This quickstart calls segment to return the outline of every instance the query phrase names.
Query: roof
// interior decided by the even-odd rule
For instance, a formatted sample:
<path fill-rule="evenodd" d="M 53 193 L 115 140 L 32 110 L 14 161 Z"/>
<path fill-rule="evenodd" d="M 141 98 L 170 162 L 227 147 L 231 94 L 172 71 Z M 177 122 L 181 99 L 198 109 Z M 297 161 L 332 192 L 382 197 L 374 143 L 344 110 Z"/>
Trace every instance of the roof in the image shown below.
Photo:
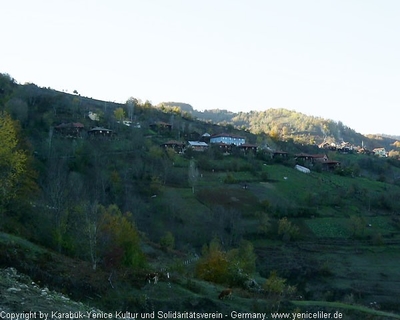
<path fill-rule="evenodd" d="M 297 154 L 294 156 L 299 157 L 315 158 L 324 158 L 327 156 L 324 154 L 313 154 L 315 155 L 300 153 L 302 154 Z"/>
<path fill-rule="evenodd" d="M 201 147 L 208 147 L 208 144 L 204 142 L 198 141 L 188 141 L 188 142 L 190 146 Z"/>
<path fill-rule="evenodd" d="M 158 125 L 167 126 L 173 126 L 169 123 L 168 123 L 161 121 L 157 121 L 149 125 L 152 126 Z"/>
<path fill-rule="evenodd" d="M 254 144 L 245 143 L 240 145 L 237 147 L 244 148 L 255 148 L 259 147 L 255 144 Z"/>
<path fill-rule="evenodd" d="M 80 128 L 84 128 L 84 125 L 81 123 L 78 122 L 74 123 L 63 123 L 55 127 L 56 128 L 67 128 L 71 127 Z"/>
<path fill-rule="evenodd" d="M 170 140 L 164 143 L 161 144 L 163 145 L 184 145 L 184 143 L 176 140 Z"/>
<path fill-rule="evenodd" d="M 236 135 L 225 133 L 221 133 L 219 134 L 215 134 L 210 137 L 213 138 L 222 137 L 226 137 L 235 138 L 244 139 L 244 137 L 242 136 Z"/>
<path fill-rule="evenodd" d="M 106 131 L 110 131 L 111 132 L 112 130 L 102 127 L 95 127 L 89 130 L 90 131 L 104 131 L 102 130 Z"/>

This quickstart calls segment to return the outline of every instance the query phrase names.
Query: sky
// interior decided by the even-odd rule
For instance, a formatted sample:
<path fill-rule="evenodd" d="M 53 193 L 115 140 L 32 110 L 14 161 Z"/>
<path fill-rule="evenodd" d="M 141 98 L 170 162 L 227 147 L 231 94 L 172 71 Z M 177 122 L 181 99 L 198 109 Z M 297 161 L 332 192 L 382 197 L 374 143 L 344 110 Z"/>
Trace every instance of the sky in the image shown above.
<path fill-rule="evenodd" d="M 72 92 L 76 90 L 83 96 L 124 103 L 131 97 L 156 104 L 171 101 L 191 104 L 196 110 L 225 109 L 233 112 L 282 108 L 337 121 L 363 134 L 376 133 L 400 135 L 399 117 L 400 97 L 400 1 L 394 0 L 134 0 L 0 0 L 0 25 L 1 31 L 0 72 L 9 74 L 19 83 L 31 82 L 39 86 Z"/>

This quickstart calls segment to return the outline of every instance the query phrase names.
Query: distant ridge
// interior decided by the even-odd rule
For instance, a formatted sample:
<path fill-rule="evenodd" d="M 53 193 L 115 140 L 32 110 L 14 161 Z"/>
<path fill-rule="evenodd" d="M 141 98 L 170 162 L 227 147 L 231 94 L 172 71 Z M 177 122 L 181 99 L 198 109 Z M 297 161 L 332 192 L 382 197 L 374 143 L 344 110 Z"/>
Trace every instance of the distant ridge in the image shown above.
<path fill-rule="evenodd" d="M 311 116 L 295 111 L 281 108 L 277 109 L 268 109 L 264 111 L 234 112 L 222 109 L 212 109 L 201 111 L 195 110 L 190 104 L 179 102 L 164 102 L 159 105 L 174 107 L 179 107 L 182 111 L 191 113 L 193 117 L 203 121 L 212 122 L 221 125 L 232 125 L 239 129 L 246 130 L 255 134 L 265 133 L 283 141 L 292 140 L 304 144 L 313 144 L 318 145 L 324 143 L 334 143 L 339 144 L 345 142 L 358 146 L 366 146 L 371 149 L 381 147 L 389 148 L 396 140 L 400 140 L 400 137 L 382 134 L 366 135 L 357 132 L 340 121 L 335 121 L 319 117 Z"/>

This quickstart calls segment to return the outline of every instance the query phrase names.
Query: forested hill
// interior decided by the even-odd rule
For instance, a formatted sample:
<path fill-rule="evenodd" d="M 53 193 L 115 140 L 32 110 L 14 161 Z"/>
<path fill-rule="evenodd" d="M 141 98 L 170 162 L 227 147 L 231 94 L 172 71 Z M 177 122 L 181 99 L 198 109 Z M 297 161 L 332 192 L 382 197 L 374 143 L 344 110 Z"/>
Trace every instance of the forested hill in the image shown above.
<path fill-rule="evenodd" d="M 277 139 L 286 141 L 290 140 L 304 144 L 339 143 L 346 142 L 356 146 L 365 146 L 371 149 L 381 147 L 391 150 L 393 143 L 399 138 L 385 135 L 370 135 L 366 136 L 357 132 L 340 121 L 338 122 L 320 117 L 310 116 L 294 111 L 280 108 L 278 109 L 270 109 L 263 111 L 255 111 L 235 113 L 224 109 L 213 109 L 201 111 L 197 111 L 189 104 L 174 102 L 167 102 L 160 105 L 171 107 L 178 107 L 183 111 L 191 114 L 197 119 L 223 125 L 232 125 L 237 128 L 250 131 L 255 134 L 265 133 Z"/>
<path fill-rule="evenodd" d="M 307 311 L 311 306 L 325 311 L 335 301 L 335 308 L 344 314 L 343 319 L 363 319 L 378 312 L 369 302 L 378 300 L 380 310 L 398 319 L 400 288 L 397 262 L 400 258 L 400 162 L 400 143 L 395 144 L 388 157 L 375 156 L 366 152 L 346 152 L 319 149 L 315 144 L 321 141 L 343 141 L 370 144 L 380 142 L 362 136 L 341 124 L 281 109 L 237 114 L 226 111 L 197 112 L 188 104 L 156 106 L 131 97 L 123 104 L 103 101 L 29 84 L 20 85 L 8 75 L 0 75 L 0 268 L 7 268 L 0 283 L 1 308 L 14 312 L 26 310 L 30 303 L 41 310 L 60 310 L 58 300 L 71 299 L 105 311 L 130 310 L 141 312 L 164 310 L 205 312 L 219 310 L 222 315 L 238 310 L 253 312 L 260 310 Z M 245 145 L 211 143 L 187 145 L 189 140 L 208 139 L 205 133 L 245 137 Z M 220 294 L 227 288 L 233 289 L 233 299 L 222 300 Z M 47 300 L 34 299 L 38 292 Z M 66 296 L 55 295 L 53 291 L 62 292 Z M 220 118 L 207 119 L 213 113 Z M 25 279 L 21 285 L 14 279 Z M 27 274 L 32 280 L 18 274 Z"/>
<path fill-rule="evenodd" d="M 213 109 L 201 111 L 195 110 L 190 104 L 178 102 L 163 102 L 156 107 L 170 109 L 187 114 L 192 118 L 225 126 L 230 126 L 256 134 L 264 133 L 278 140 L 306 144 L 334 143 L 339 144 L 345 142 L 355 146 L 363 146 L 370 149 L 383 147 L 387 150 L 393 150 L 393 144 L 400 138 L 384 135 L 371 135 L 365 136 L 357 132 L 343 123 L 319 117 L 309 116 L 298 112 L 285 109 L 270 109 L 262 111 L 241 112 L 237 113 L 221 109 Z M 6 74 L 0 77 L 0 102 L 7 104 L 6 109 L 12 111 L 14 118 L 18 119 L 24 127 L 33 122 L 41 122 L 49 125 L 55 116 L 61 123 L 79 119 L 91 110 L 95 110 L 103 120 L 107 119 L 105 115 L 120 107 L 128 109 L 127 104 L 122 104 L 97 100 L 79 95 L 79 93 L 70 94 L 46 88 L 40 88 L 34 84 L 19 85 Z M 151 111 L 155 112 L 157 108 L 150 108 L 152 103 L 146 102 L 135 108 L 142 107 Z M 112 123 L 101 121 L 106 126 L 112 127 Z"/>

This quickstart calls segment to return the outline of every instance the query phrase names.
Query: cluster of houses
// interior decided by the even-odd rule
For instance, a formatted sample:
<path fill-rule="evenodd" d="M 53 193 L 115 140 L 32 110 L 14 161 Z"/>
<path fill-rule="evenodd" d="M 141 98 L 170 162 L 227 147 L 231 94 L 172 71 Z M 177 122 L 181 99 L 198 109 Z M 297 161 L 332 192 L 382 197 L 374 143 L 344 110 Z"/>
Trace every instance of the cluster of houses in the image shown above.
<path fill-rule="evenodd" d="M 185 152 L 185 150 L 190 149 L 197 152 L 201 152 L 207 150 L 211 144 L 212 145 L 219 148 L 224 154 L 231 154 L 234 148 L 238 149 L 246 153 L 249 152 L 256 152 L 258 147 L 254 144 L 250 144 L 246 142 L 244 137 L 227 133 L 223 133 L 212 135 L 205 133 L 196 140 L 190 140 L 186 143 L 174 140 L 170 140 L 160 145 L 163 147 L 174 149 L 176 152 L 181 153 Z"/>
<path fill-rule="evenodd" d="M 332 143 L 330 144 L 326 143 L 322 143 L 319 147 L 319 148 L 326 149 L 332 151 L 336 151 L 343 154 L 354 153 L 356 152 L 362 154 L 371 155 L 375 155 L 381 157 L 388 157 L 388 153 L 385 148 L 381 147 L 370 150 L 364 147 L 355 147 L 348 143 L 344 142 L 339 145 Z"/>
<path fill-rule="evenodd" d="M 54 133 L 63 137 L 68 138 L 82 138 L 86 132 L 89 138 L 111 138 L 115 137 L 116 133 L 112 130 L 107 128 L 95 126 L 85 132 L 84 128 L 84 124 L 78 122 L 74 123 L 63 123 L 54 127 Z"/>
<path fill-rule="evenodd" d="M 211 146 L 216 147 L 225 155 L 231 154 L 234 150 L 239 150 L 246 154 L 250 152 L 256 153 L 259 147 L 254 144 L 246 143 L 246 139 L 242 136 L 228 133 L 220 133 L 212 135 L 205 133 L 203 135 L 197 134 L 191 134 L 189 138 L 195 138 L 185 142 L 174 140 L 170 140 L 161 144 L 161 147 L 173 149 L 176 153 L 183 153 L 189 149 L 196 152 L 203 152 Z M 110 129 L 96 126 L 86 131 L 84 131 L 84 125 L 78 122 L 74 123 L 63 123 L 54 127 L 55 133 L 67 138 L 82 138 L 84 132 L 88 138 L 103 138 L 110 139 L 115 137 L 116 133 Z M 306 154 L 302 153 L 294 155 L 297 164 L 301 164 L 307 167 L 311 167 L 315 165 L 320 164 L 323 170 L 332 170 L 340 166 L 340 161 L 330 160 L 326 154 Z M 329 144 L 321 144 L 319 148 L 331 151 L 337 151 L 344 154 L 356 152 L 377 155 L 381 157 L 387 157 L 387 151 L 383 148 L 377 148 L 371 151 L 364 148 L 357 149 L 350 145 L 346 144 L 339 145 Z M 159 132 L 172 131 L 172 125 L 168 123 L 159 121 L 149 125 L 150 129 Z M 289 158 L 289 153 L 282 151 L 268 150 L 272 158 Z M 90 113 L 89 117 L 93 120 L 94 115 Z M 134 126 L 140 128 L 140 124 Z"/>

